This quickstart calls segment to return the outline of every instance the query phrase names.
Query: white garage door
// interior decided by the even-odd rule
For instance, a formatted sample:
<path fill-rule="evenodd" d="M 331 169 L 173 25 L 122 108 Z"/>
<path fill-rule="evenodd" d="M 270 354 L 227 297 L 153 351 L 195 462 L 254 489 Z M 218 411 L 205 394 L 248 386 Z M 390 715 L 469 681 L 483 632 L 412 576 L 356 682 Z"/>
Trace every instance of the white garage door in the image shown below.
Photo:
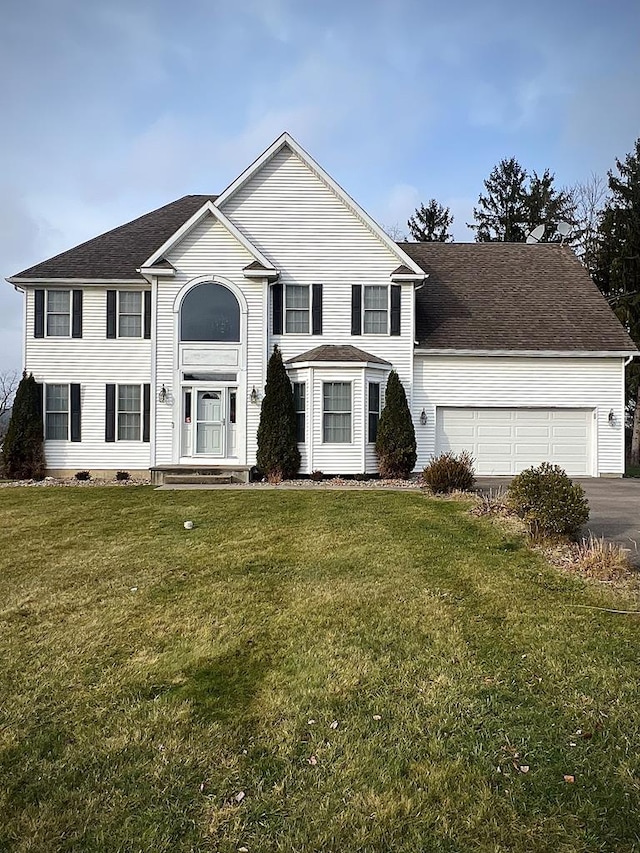
<path fill-rule="evenodd" d="M 559 465 L 569 474 L 575 476 L 587 476 L 592 474 L 592 431 L 593 414 L 591 410 L 552 409 L 438 408 L 436 418 L 436 453 L 469 451 L 476 461 L 476 473 L 487 475 L 505 475 L 514 474 L 545 461 Z"/>

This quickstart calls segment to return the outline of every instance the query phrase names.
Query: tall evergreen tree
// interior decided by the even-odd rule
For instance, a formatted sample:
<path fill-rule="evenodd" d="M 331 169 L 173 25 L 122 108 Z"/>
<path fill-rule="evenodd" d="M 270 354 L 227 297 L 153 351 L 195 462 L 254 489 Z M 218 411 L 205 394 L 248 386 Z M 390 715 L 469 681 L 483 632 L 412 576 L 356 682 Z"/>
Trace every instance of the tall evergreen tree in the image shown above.
<path fill-rule="evenodd" d="M 503 159 L 492 171 L 488 179 L 484 182 L 486 193 L 479 196 L 478 205 L 473 212 L 475 223 L 467 225 L 476 232 L 476 242 L 502 241 L 507 242 L 524 242 L 532 229 L 541 224 L 545 226 L 543 241 L 547 242 L 561 239 L 557 232 L 557 226 L 560 221 L 573 221 L 575 207 L 571 193 L 566 190 L 557 190 L 554 184 L 555 176 L 547 169 L 540 175 L 534 171 L 531 177 L 514 157 Z"/>
<path fill-rule="evenodd" d="M 454 238 L 448 231 L 454 220 L 449 208 L 442 205 L 432 198 L 426 205 L 421 204 L 407 222 L 413 239 L 418 242 L 450 242 Z"/>
<path fill-rule="evenodd" d="M 296 438 L 296 417 L 292 387 L 284 366 L 280 350 L 276 345 L 268 363 L 266 384 L 257 436 L 257 466 L 269 480 L 275 482 L 293 477 L 298 471 L 301 460 Z"/>
<path fill-rule="evenodd" d="M 640 346 L 640 137 L 635 144 L 634 150 L 622 161 L 616 159 L 617 176 L 611 169 L 608 173 L 608 180 L 610 195 L 601 217 L 595 263 L 593 272 L 596 283 L 609 302 L 636 344 Z M 631 464 L 640 465 L 640 367 L 633 363 L 627 370 L 627 398 L 632 417 Z"/>
<path fill-rule="evenodd" d="M 392 370 L 389 375 L 386 388 L 385 405 L 379 420 L 375 446 L 380 474 L 384 477 L 407 478 L 412 471 L 417 460 L 415 432 L 404 389 L 396 371 Z"/>
<path fill-rule="evenodd" d="M 526 184 L 527 174 L 515 158 L 502 159 L 484 182 L 486 194 L 479 194 L 478 207 L 474 207 L 473 213 L 475 224 L 468 223 L 468 227 L 476 232 L 476 242 L 491 242 L 495 241 L 514 242 L 523 242 L 528 234 L 525 229 L 526 215 Z"/>
<path fill-rule="evenodd" d="M 538 225 L 545 224 L 545 233 L 542 239 L 546 242 L 560 241 L 561 237 L 557 231 L 557 226 L 561 222 L 573 223 L 575 215 L 575 205 L 571 192 L 565 189 L 557 190 L 554 185 L 555 175 L 547 168 L 540 177 L 534 170 L 525 194 L 525 210 L 526 214 L 525 227 L 525 240 L 527 234 Z"/>
<path fill-rule="evenodd" d="M 25 371 L 14 398 L 11 418 L 3 446 L 3 460 L 5 476 L 14 479 L 33 479 L 40 480 L 44 478 L 46 469 L 43 440 L 43 431 L 41 390 L 30 373 L 28 377 Z"/>

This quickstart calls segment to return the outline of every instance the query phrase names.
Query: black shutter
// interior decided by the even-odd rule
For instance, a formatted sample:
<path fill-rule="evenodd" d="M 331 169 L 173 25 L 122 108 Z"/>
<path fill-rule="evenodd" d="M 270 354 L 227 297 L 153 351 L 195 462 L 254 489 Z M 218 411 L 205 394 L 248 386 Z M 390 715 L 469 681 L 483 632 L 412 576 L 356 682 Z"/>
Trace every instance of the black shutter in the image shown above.
<path fill-rule="evenodd" d="M 150 339 L 151 335 L 151 291 L 144 291 L 143 297 L 144 299 L 144 324 L 143 337 L 146 339 Z"/>
<path fill-rule="evenodd" d="M 71 383 L 70 388 L 70 403 L 71 421 L 70 440 L 73 442 L 81 442 L 81 401 L 80 384 Z"/>
<path fill-rule="evenodd" d="M 143 386 L 143 429 L 142 438 L 143 442 L 150 442 L 150 384 L 146 382 Z"/>
<path fill-rule="evenodd" d="M 36 383 L 38 394 L 37 400 L 38 410 L 39 418 L 43 418 L 44 412 L 44 383 Z"/>
<path fill-rule="evenodd" d="M 106 391 L 105 424 L 105 442 L 115 442 L 115 421 L 116 411 L 115 406 L 116 388 L 115 384 L 106 384 Z"/>
<path fill-rule="evenodd" d="M 322 316 L 323 306 L 322 302 L 323 298 L 323 284 L 312 284 L 312 335 L 322 335 Z"/>
<path fill-rule="evenodd" d="M 72 338 L 82 338 L 82 323 L 83 291 L 75 288 L 72 292 Z"/>
<path fill-rule="evenodd" d="M 116 339 L 116 311 L 117 291 L 113 290 L 107 290 L 107 306 L 106 329 L 106 335 L 108 339 Z"/>
<path fill-rule="evenodd" d="M 282 283 L 278 282 L 272 286 L 273 325 L 273 335 L 281 335 L 283 330 L 283 288 Z"/>
<path fill-rule="evenodd" d="M 36 289 L 34 292 L 35 305 L 34 310 L 34 338 L 44 338 L 45 304 L 45 291 L 42 289 Z"/>
<path fill-rule="evenodd" d="M 390 334 L 393 336 L 400 336 L 401 332 L 401 285 L 391 285 L 391 305 L 390 328 Z"/>
<path fill-rule="evenodd" d="M 362 335 L 362 289 L 361 285 L 352 285 L 352 302 L 351 306 L 352 310 L 351 327 L 351 335 Z"/>

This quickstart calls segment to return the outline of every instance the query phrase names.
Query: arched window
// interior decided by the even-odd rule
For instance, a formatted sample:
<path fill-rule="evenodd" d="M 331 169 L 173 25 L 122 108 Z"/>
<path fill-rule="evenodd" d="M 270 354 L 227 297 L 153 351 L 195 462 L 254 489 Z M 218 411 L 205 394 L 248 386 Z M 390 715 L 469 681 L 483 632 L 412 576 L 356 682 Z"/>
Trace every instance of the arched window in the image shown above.
<path fill-rule="evenodd" d="M 193 287 L 184 298 L 181 306 L 180 327 L 180 341 L 240 342 L 240 307 L 234 294 L 225 286 L 212 282 L 206 282 Z"/>

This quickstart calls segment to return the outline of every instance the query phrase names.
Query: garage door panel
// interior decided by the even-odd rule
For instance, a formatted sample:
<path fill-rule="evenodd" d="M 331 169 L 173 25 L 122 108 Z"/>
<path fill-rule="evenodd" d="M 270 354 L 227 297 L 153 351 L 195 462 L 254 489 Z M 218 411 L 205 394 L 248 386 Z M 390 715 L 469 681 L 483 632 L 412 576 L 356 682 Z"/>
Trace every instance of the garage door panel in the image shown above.
<path fill-rule="evenodd" d="M 550 409 L 528 409 L 438 408 L 436 419 L 436 452 L 452 451 L 456 453 L 466 450 L 475 458 L 477 474 L 514 474 L 545 461 L 560 465 L 571 475 L 589 475 L 592 468 L 592 412 L 588 410 Z"/>

